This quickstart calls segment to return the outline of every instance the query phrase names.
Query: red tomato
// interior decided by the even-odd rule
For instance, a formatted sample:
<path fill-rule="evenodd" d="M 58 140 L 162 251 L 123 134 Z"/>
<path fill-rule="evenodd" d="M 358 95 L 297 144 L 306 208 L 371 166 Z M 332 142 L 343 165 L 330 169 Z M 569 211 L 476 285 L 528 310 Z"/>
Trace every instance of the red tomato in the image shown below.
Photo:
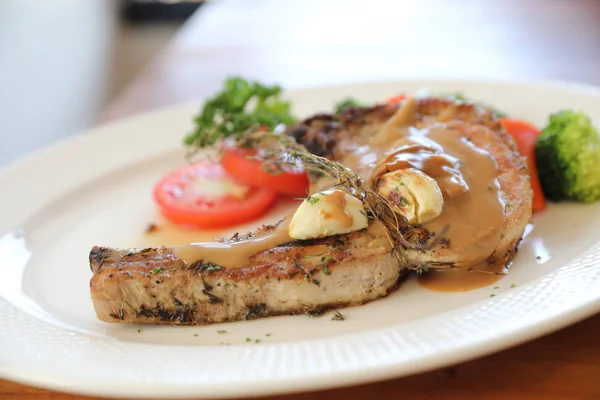
<path fill-rule="evenodd" d="M 535 154 L 535 146 L 540 132 L 538 128 L 526 121 L 502 118 L 501 122 L 504 128 L 514 139 L 521 154 L 527 157 L 531 183 L 533 193 L 533 211 L 535 212 L 544 210 L 546 207 L 546 202 L 538 175 Z"/>
<path fill-rule="evenodd" d="M 305 197 L 309 184 L 307 173 L 303 170 L 294 171 L 290 170 L 276 173 L 271 173 L 264 170 L 261 161 L 248 158 L 257 154 L 256 150 L 235 148 L 226 150 L 221 161 L 224 169 L 235 178 L 239 181 L 251 186 L 259 187 L 283 194 L 299 197 Z"/>
<path fill-rule="evenodd" d="M 221 165 L 204 161 L 195 164 L 182 167 L 170 173 L 157 182 L 153 191 L 154 198 L 164 216 L 175 223 L 205 228 L 216 228 L 235 225 L 255 219 L 265 213 L 273 203 L 278 195 L 272 191 L 259 188 L 252 188 L 238 182 L 228 175 Z"/>

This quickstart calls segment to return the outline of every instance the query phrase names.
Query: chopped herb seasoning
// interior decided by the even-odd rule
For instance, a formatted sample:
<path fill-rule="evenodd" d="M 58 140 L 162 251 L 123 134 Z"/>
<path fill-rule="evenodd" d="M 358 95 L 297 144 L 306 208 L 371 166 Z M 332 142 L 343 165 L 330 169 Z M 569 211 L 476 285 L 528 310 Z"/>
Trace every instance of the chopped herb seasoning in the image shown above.
<path fill-rule="evenodd" d="M 157 274 L 161 272 L 164 268 L 162 267 L 157 267 L 151 270 L 151 274 Z"/>
<path fill-rule="evenodd" d="M 206 289 L 202 289 L 202 293 L 206 295 L 210 304 L 219 304 L 223 303 L 223 300 L 217 296 L 211 293 Z"/>
<path fill-rule="evenodd" d="M 543 258 L 540 256 L 536 256 L 536 260 L 540 260 Z"/>
<path fill-rule="evenodd" d="M 265 303 L 261 303 L 256 305 L 248 306 L 244 314 L 244 318 L 247 320 L 257 317 L 265 316 L 266 312 L 266 305 Z"/>
<path fill-rule="evenodd" d="M 173 301 L 177 307 L 183 307 L 184 305 L 180 300 L 175 297 L 173 297 Z"/>
<path fill-rule="evenodd" d="M 318 286 L 320 286 L 320 282 L 318 280 L 314 279 L 312 279 L 312 283 Z"/>
<path fill-rule="evenodd" d="M 312 257 L 309 255 L 305 255 L 304 257 L 305 259 L 309 259 Z"/>
<path fill-rule="evenodd" d="M 346 320 L 346 318 L 343 314 L 338 311 L 336 311 L 331 319 L 333 321 L 342 321 Z"/>
<path fill-rule="evenodd" d="M 269 337 L 271 336 L 271 333 L 268 333 L 264 336 Z"/>
<path fill-rule="evenodd" d="M 246 342 L 251 342 L 252 340 L 250 338 L 246 338 Z"/>
<path fill-rule="evenodd" d="M 325 276 L 329 276 L 330 274 L 329 268 L 328 267 L 324 267 L 322 270 L 322 271 Z"/>
<path fill-rule="evenodd" d="M 318 197 L 313 197 L 311 196 L 307 198 L 310 204 L 313 205 L 317 203 L 318 201 L 319 203 L 320 198 Z"/>
<path fill-rule="evenodd" d="M 196 333 L 192 336 L 196 337 L 199 337 L 199 334 Z"/>
<path fill-rule="evenodd" d="M 137 332 L 137 333 L 141 333 L 142 331 L 142 329 L 138 329 Z"/>
<path fill-rule="evenodd" d="M 492 288 L 494 289 L 499 289 L 499 286 L 495 286 L 495 287 Z"/>
<path fill-rule="evenodd" d="M 155 232 L 158 228 L 157 224 L 151 223 L 147 226 L 146 231 L 146 233 L 150 233 Z"/>
<path fill-rule="evenodd" d="M 131 274 L 129 274 L 131 273 L 127 271 L 126 274 L 129 278 L 133 278 Z"/>
<path fill-rule="evenodd" d="M 260 343 L 260 339 L 256 339 L 255 342 L 256 343 Z"/>
<path fill-rule="evenodd" d="M 406 197 L 402 196 L 400 196 L 399 200 L 402 206 L 403 205 L 408 206 L 412 204 Z"/>
<path fill-rule="evenodd" d="M 307 311 L 307 314 L 311 317 L 317 317 L 321 316 L 324 312 L 325 310 L 322 308 L 318 308 L 311 310 Z"/>
<path fill-rule="evenodd" d="M 511 202 L 507 202 L 506 205 L 508 207 L 512 207 L 512 203 Z"/>
<path fill-rule="evenodd" d="M 321 258 L 321 262 L 324 263 L 326 263 L 332 260 L 333 258 L 330 256 L 325 256 Z"/>
<path fill-rule="evenodd" d="M 495 294 L 491 294 L 490 297 L 491 298 L 497 296 Z"/>
<path fill-rule="evenodd" d="M 493 188 L 490 184 L 490 186 L 488 186 L 488 190 L 491 191 L 493 190 Z"/>
<path fill-rule="evenodd" d="M 510 285 L 511 288 L 515 288 L 516 284 L 514 283 Z"/>
<path fill-rule="evenodd" d="M 218 335 L 219 334 L 224 334 L 229 332 L 226 330 L 217 330 Z"/>

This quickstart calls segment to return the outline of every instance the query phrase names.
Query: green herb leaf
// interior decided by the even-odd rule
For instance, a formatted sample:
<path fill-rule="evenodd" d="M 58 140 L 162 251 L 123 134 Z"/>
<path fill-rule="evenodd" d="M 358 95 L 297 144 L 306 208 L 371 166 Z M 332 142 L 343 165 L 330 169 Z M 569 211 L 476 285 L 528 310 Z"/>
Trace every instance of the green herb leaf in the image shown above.
<path fill-rule="evenodd" d="M 184 143 L 195 148 L 204 148 L 210 146 L 223 139 L 230 137 L 241 138 L 246 130 L 263 127 L 272 132 L 280 124 L 289 125 L 295 121 L 290 110 L 290 103 L 280 98 L 281 88 L 277 85 L 267 86 L 255 81 L 249 81 L 239 77 L 231 77 L 226 80 L 221 91 L 206 101 L 201 111 L 195 118 L 195 130 L 185 137 Z"/>
<path fill-rule="evenodd" d="M 224 334 L 229 332 L 226 330 L 217 330 L 218 335 L 219 334 Z"/>
<path fill-rule="evenodd" d="M 164 268 L 162 267 L 157 267 L 151 270 L 151 274 L 157 274 L 161 272 Z"/>
<path fill-rule="evenodd" d="M 407 206 L 412 204 L 406 197 L 402 196 L 400 196 L 399 200 L 402 205 L 407 205 Z"/>
<path fill-rule="evenodd" d="M 346 320 L 346 318 L 343 314 L 338 311 L 336 311 L 331 319 L 333 321 L 341 321 Z"/>

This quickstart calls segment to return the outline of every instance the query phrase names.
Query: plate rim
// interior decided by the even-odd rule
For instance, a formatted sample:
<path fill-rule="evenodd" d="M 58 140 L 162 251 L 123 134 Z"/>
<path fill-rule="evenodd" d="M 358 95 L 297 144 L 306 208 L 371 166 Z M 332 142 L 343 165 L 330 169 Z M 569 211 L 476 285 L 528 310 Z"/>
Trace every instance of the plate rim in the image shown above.
<path fill-rule="evenodd" d="M 200 389 L 204 391 L 200 396 L 227 398 L 241 395 L 250 396 L 289 393 L 311 390 L 319 390 L 345 386 L 361 384 L 420 373 L 487 355 L 528 341 L 566 327 L 600 311 L 600 295 L 580 299 L 578 306 L 574 306 L 567 315 L 565 309 L 543 320 L 520 327 L 518 336 L 499 335 L 494 339 L 484 340 L 469 351 L 458 357 L 453 357 L 451 362 L 437 353 L 420 359 L 427 361 L 424 366 L 411 372 L 402 371 L 406 369 L 405 365 L 371 367 L 367 370 L 345 371 L 335 371 L 326 377 L 309 378 L 310 384 L 304 378 L 301 383 L 290 377 L 265 387 L 261 381 L 257 381 L 240 388 L 242 392 L 230 390 L 227 394 L 222 391 L 223 384 L 217 384 L 213 390 L 207 390 L 207 384 L 193 385 L 186 385 L 184 391 L 173 393 L 169 384 L 157 387 L 140 387 L 139 382 L 137 390 L 124 391 L 122 386 L 105 386 L 101 383 L 75 381 L 50 375 L 38 376 L 35 372 L 13 369 L 3 363 L 0 356 L 0 376 L 13 381 L 62 391 L 99 396 L 115 396 L 157 398 L 164 398 L 166 393 L 172 398 L 198 398 Z M 600 87 L 585 84 L 562 81 L 534 80 L 448 79 L 437 78 L 425 79 L 388 80 L 344 83 L 292 89 L 286 92 L 306 92 L 336 88 L 363 86 L 378 84 L 400 85 L 410 83 L 427 82 L 431 84 L 444 83 L 460 85 L 462 83 L 488 85 L 546 86 L 552 89 L 573 91 L 600 98 Z M 101 135 L 108 128 L 116 129 L 161 114 L 169 114 L 177 110 L 190 109 L 192 105 L 201 104 L 202 99 L 196 99 L 141 113 L 92 128 L 25 155 L 0 168 L 0 181 L 14 170 L 33 162 L 41 155 L 48 155 L 65 146 L 70 146 L 73 142 L 90 140 Z M 595 245 L 569 264 L 576 262 L 590 254 L 600 252 L 600 246 Z M 464 350 L 464 348 L 456 347 L 443 353 L 447 355 Z M 265 347 L 284 346 L 285 343 L 264 345 Z M 538 278 L 526 285 L 531 285 L 543 278 Z M 2 302 L 8 302 L 0 296 L 0 308 Z M 349 336 L 361 335 L 359 332 Z"/>

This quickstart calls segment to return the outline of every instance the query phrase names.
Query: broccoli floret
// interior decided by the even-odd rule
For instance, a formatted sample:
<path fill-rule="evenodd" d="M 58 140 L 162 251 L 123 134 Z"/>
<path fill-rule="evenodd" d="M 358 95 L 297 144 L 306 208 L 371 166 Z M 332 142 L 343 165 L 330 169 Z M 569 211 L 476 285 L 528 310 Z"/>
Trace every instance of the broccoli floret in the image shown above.
<path fill-rule="evenodd" d="M 550 116 L 548 125 L 543 129 L 536 143 L 536 161 L 540 179 L 545 196 L 550 200 L 556 201 L 565 200 L 576 200 L 582 202 L 592 202 L 600 199 L 600 137 L 587 116 L 581 112 L 567 111 L 561 111 Z"/>

